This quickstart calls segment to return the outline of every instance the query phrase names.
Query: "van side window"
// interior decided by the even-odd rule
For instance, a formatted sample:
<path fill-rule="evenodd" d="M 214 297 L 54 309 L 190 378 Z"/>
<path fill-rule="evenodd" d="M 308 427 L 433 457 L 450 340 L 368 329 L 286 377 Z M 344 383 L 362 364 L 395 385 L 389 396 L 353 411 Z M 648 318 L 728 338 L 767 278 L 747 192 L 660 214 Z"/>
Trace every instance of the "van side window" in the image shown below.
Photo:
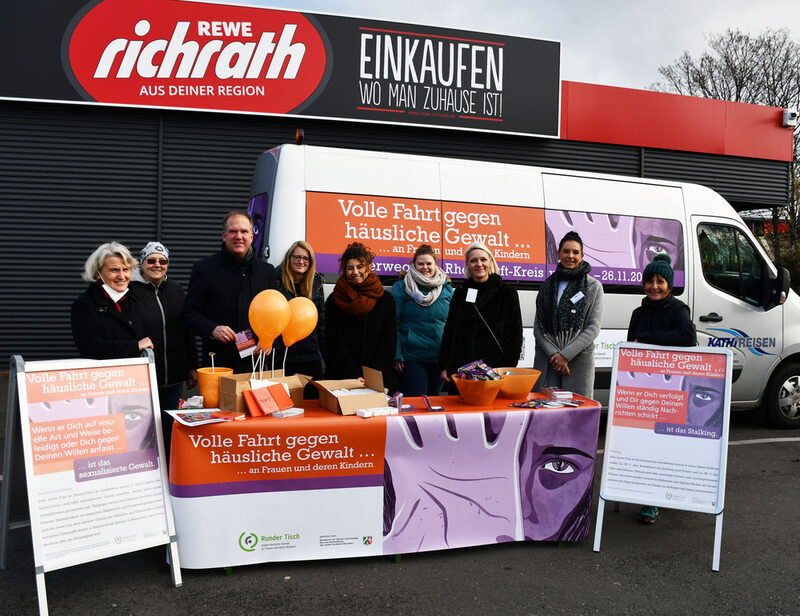
<path fill-rule="evenodd" d="M 753 305 L 760 305 L 762 297 L 762 262 L 756 250 L 742 232 L 736 228 L 719 225 L 703 225 L 698 226 L 698 244 L 704 277 L 710 285 Z"/>

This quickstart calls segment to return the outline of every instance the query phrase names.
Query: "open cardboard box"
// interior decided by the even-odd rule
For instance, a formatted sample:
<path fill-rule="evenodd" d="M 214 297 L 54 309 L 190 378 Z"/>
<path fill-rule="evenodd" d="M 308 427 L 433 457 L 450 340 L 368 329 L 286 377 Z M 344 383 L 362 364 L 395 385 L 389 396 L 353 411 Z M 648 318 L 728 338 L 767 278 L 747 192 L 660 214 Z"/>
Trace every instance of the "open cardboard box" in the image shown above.
<path fill-rule="evenodd" d="M 366 408 L 383 407 L 387 406 L 387 398 L 384 392 L 384 387 L 381 372 L 363 365 L 362 370 L 365 383 L 363 384 L 357 379 L 311 381 L 313 385 L 317 387 L 320 393 L 320 404 L 331 411 L 345 415 L 354 415 L 359 409 Z M 367 393 L 359 395 L 349 395 L 338 397 L 331 392 L 341 389 L 364 389 L 366 388 L 372 389 L 379 393 Z"/>
<path fill-rule="evenodd" d="M 247 412 L 247 407 L 243 395 L 243 391 L 250 388 L 251 373 L 222 375 L 219 380 L 219 409 L 227 411 Z M 278 383 L 287 383 L 294 407 L 301 407 L 303 402 L 303 390 L 306 384 L 311 381 L 311 377 L 299 373 L 285 378 L 282 370 L 263 372 L 263 378 Z"/>

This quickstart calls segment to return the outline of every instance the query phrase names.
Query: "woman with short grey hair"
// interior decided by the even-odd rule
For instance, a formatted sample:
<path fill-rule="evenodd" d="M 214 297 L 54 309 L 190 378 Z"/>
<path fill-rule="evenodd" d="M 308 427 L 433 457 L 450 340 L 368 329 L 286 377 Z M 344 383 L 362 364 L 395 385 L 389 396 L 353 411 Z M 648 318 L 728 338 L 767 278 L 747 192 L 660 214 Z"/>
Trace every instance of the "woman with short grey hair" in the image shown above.
<path fill-rule="evenodd" d="M 101 244 L 89 257 L 84 264 L 83 278 L 89 282 L 89 286 L 73 303 L 71 309 L 71 325 L 74 342 L 80 356 L 95 359 L 135 357 L 145 348 L 154 348 L 151 340 L 142 333 L 141 302 L 135 292 L 129 288 L 131 274 L 137 263 L 125 246 L 116 242 Z"/>
<path fill-rule="evenodd" d="M 90 256 L 86 260 L 82 277 L 88 282 L 94 282 L 98 279 L 98 275 L 108 257 L 117 257 L 123 260 L 131 272 L 137 267 L 138 263 L 126 246 L 117 242 L 109 242 L 99 245 Z"/>

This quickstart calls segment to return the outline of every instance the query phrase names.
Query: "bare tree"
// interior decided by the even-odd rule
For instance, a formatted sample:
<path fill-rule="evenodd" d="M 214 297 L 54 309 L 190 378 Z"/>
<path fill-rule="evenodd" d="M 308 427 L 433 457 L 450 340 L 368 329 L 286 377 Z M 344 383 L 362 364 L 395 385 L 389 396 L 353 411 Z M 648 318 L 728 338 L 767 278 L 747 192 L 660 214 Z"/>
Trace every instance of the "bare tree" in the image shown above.
<path fill-rule="evenodd" d="M 651 89 L 688 95 L 778 107 L 799 108 L 800 104 L 800 41 L 792 39 L 788 28 L 775 30 L 767 29 L 757 35 L 729 29 L 721 33 L 705 35 L 709 49 L 696 58 L 685 52 L 671 64 L 657 69 L 664 80 L 651 85 Z M 800 269 L 798 247 L 800 243 L 800 126 L 795 129 L 791 180 L 790 203 L 785 207 L 777 206 L 772 209 L 773 231 L 769 238 L 776 261 L 790 267 L 796 277 Z M 788 222 L 788 238 L 778 235 L 778 220 Z"/>

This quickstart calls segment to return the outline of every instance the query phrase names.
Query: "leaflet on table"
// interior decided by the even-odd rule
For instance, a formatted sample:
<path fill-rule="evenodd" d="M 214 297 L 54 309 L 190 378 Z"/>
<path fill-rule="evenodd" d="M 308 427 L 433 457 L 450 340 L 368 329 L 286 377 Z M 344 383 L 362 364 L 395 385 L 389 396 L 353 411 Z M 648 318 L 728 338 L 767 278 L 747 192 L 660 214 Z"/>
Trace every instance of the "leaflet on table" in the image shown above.
<path fill-rule="evenodd" d="M 221 410 L 212 408 L 194 411 L 186 410 L 173 410 L 165 411 L 177 421 L 182 424 L 188 426 L 197 426 L 206 424 L 237 420 L 245 418 L 245 414 Z"/>

